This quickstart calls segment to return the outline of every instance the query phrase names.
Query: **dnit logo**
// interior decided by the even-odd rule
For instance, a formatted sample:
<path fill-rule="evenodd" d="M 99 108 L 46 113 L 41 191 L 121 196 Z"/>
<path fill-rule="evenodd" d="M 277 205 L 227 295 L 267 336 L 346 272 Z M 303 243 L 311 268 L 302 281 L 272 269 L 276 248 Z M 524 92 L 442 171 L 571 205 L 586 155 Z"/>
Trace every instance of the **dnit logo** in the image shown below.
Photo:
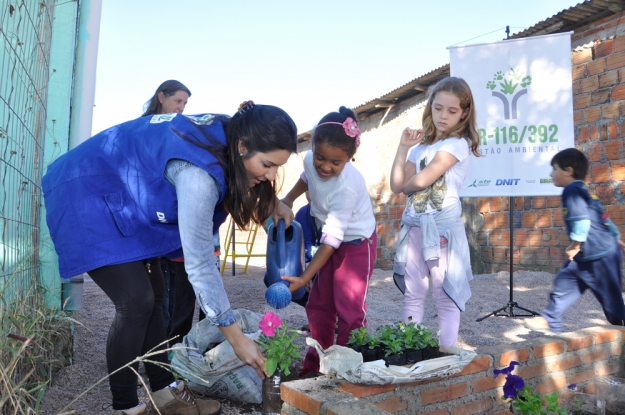
<path fill-rule="evenodd" d="M 540 184 L 546 184 L 553 183 L 553 179 L 549 178 L 541 178 L 540 180 Z"/>
<path fill-rule="evenodd" d="M 517 178 L 518 179 L 497 179 L 496 182 L 496 186 L 505 186 L 518 185 L 518 182 L 521 180 Z"/>

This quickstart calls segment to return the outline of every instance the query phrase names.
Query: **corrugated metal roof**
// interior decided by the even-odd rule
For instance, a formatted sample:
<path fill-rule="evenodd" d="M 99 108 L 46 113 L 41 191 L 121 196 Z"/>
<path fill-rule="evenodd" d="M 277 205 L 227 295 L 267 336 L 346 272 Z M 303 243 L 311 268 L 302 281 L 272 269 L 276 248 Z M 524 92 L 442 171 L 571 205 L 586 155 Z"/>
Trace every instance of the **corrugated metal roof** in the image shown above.
<path fill-rule="evenodd" d="M 625 8 L 625 0 L 586 0 L 555 15 L 523 31 L 509 36 L 513 38 L 519 38 L 571 31 L 605 17 L 624 12 Z M 439 80 L 450 75 L 450 65 L 448 64 L 431 71 L 380 97 L 371 100 L 352 109 L 359 115 L 366 117 L 386 109 L 390 104 L 403 101 L 421 93 Z M 309 139 L 311 131 L 299 135 L 300 142 Z"/>

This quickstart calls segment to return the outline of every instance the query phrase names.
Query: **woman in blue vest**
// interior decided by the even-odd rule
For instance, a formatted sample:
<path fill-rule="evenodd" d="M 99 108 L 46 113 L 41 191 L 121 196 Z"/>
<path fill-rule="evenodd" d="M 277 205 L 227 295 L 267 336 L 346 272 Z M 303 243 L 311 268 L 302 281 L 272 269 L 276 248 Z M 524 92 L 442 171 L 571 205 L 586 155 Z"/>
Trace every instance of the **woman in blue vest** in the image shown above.
<path fill-rule="evenodd" d="M 233 117 L 208 114 L 189 116 L 174 113 L 142 117 L 110 128 L 87 140 L 52 163 L 43 179 L 47 223 L 58 255 L 61 278 L 66 278 L 86 272 L 114 302 L 116 313 L 107 341 L 107 366 L 110 374 L 166 340 L 162 309 L 165 286 L 159 267 L 146 268 L 147 260 L 160 256 L 177 257 L 184 253 L 186 269 L 201 308 L 208 319 L 218 326 L 241 360 L 255 369 L 261 378 L 265 376 L 264 358 L 258 346 L 244 335 L 235 321 L 214 256 L 213 229 L 221 224 L 229 212 L 237 226 L 245 227 L 251 222 L 261 223 L 271 216 L 292 221 L 293 212 L 280 203 L 275 195 L 274 182 L 278 167 L 286 163 L 291 153 L 296 151 L 297 133 L 292 119 L 281 109 L 247 101 Z M 158 365 L 147 363 L 145 367 L 154 401 L 161 414 L 195 413 L 204 415 L 221 413 L 220 404 L 216 401 L 195 399 L 184 384 L 175 382 L 172 374 Z M 137 402 L 136 375 L 129 367 L 110 375 L 114 415 L 146 414 L 146 404 Z M 149 358 L 166 365 L 167 357 L 165 351 Z"/>

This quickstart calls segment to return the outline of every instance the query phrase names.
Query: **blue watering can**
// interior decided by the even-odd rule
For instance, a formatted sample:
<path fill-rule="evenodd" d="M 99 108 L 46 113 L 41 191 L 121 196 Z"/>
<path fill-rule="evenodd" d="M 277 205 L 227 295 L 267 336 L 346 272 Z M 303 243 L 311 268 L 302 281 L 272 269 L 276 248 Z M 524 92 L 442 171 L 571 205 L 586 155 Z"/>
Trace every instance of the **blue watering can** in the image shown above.
<path fill-rule="evenodd" d="M 284 308 L 290 303 L 292 299 L 301 299 L 305 294 L 305 288 L 301 288 L 291 295 L 289 288 L 290 282 L 281 279 L 282 276 L 300 276 L 304 270 L 305 258 L 305 253 L 303 231 L 301 226 L 298 222 L 293 221 L 288 229 L 285 229 L 285 222 L 281 218 L 277 227 L 272 222 L 267 229 L 268 237 L 266 257 L 266 265 L 265 284 L 269 287 L 265 293 L 265 297 L 268 304 L 277 309 Z"/>

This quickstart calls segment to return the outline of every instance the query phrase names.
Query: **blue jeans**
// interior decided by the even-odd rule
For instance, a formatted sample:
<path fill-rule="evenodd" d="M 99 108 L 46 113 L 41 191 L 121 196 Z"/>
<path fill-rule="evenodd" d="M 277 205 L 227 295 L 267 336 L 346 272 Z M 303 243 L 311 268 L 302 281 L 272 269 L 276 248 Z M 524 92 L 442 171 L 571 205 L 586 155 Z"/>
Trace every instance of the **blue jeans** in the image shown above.
<path fill-rule="evenodd" d="M 622 259 L 621 251 L 618 246 L 604 257 L 590 261 L 567 261 L 554 279 L 554 287 L 550 295 L 548 307 L 540 314 L 547 320 L 552 331 L 559 332 L 563 329 L 562 320 L 563 313 L 578 300 L 587 289 L 591 290 L 601 305 L 608 322 L 614 325 L 625 326 L 625 305 L 622 295 L 621 275 L 620 266 Z"/>

